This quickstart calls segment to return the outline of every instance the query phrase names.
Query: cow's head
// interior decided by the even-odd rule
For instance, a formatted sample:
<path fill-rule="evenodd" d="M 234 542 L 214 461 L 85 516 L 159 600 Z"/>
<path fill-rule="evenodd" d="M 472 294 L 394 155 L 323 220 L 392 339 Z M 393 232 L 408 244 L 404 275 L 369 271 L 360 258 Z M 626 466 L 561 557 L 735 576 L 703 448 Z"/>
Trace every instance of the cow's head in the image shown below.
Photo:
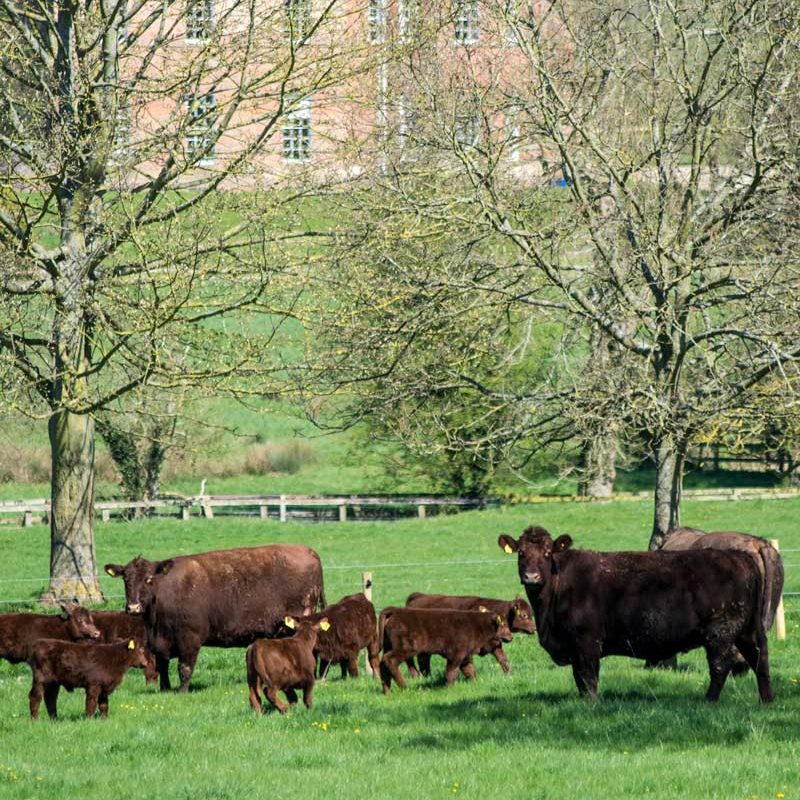
<path fill-rule="evenodd" d="M 554 541 L 546 530 L 540 527 L 529 527 L 518 540 L 505 534 L 499 537 L 498 544 L 506 553 L 518 553 L 518 567 L 520 579 L 529 595 L 536 594 L 548 583 L 551 577 L 557 570 L 557 566 L 554 555 L 568 549 L 572 544 L 572 538 L 564 534 Z"/>
<path fill-rule="evenodd" d="M 147 655 L 142 643 L 133 638 L 128 640 L 126 645 L 126 649 L 128 652 L 128 663 L 132 666 L 138 668 L 147 668 L 148 664 Z"/>
<path fill-rule="evenodd" d="M 159 578 L 167 574 L 174 564 L 172 559 L 153 562 L 138 556 L 126 565 L 106 564 L 105 569 L 106 573 L 113 577 L 122 577 L 125 583 L 126 603 L 126 611 L 131 614 L 143 614 L 147 608 L 151 606 L 154 601 Z"/>
<path fill-rule="evenodd" d="M 100 639 L 101 633 L 95 624 L 90 611 L 84 607 L 74 602 L 63 602 L 60 604 L 62 611 L 61 617 L 66 621 L 67 632 L 73 640 L 90 639 Z"/>
<path fill-rule="evenodd" d="M 509 617 L 509 626 L 512 632 L 520 632 L 528 634 L 532 634 L 536 632 L 536 626 L 532 614 L 530 605 L 523 599 L 516 597 L 511 606 Z"/>
<path fill-rule="evenodd" d="M 513 639 L 513 634 L 506 620 L 500 615 L 496 615 L 493 621 L 495 626 L 497 638 L 502 642 L 511 642 Z"/>

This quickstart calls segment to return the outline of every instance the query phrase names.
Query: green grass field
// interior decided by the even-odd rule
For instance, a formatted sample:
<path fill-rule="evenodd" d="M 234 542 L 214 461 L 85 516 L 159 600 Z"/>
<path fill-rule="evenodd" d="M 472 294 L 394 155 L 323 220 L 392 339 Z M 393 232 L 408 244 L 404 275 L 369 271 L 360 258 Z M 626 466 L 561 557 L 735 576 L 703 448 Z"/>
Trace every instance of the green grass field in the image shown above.
<path fill-rule="evenodd" d="M 285 717 L 272 713 L 257 719 L 248 706 L 243 649 L 202 650 L 189 695 L 163 694 L 145 686 L 140 672 L 132 672 L 111 698 L 109 720 L 83 721 L 83 692 L 60 694 L 58 723 L 28 720 L 29 668 L 0 662 L 0 798 L 295 798 L 620 798 L 797 798 L 800 794 L 800 604 L 790 596 L 787 606 L 787 641 L 770 640 L 775 703 L 760 708 L 753 676 L 729 680 L 717 705 L 703 701 L 708 674 L 701 650 L 682 657 L 678 672 L 646 671 L 637 660 L 604 659 L 596 705 L 578 698 L 569 669 L 555 666 L 533 637 L 517 637 L 507 650 L 514 670 L 508 678 L 490 659 L 477 659 L 478 681 L 442 688 L 443 661 L 434 659 L 434 677 L 384 697 L 376 680 L 342 681 L 336 676 L 316 685 L 314 709 L 295 708 Z M 221 547 L 280 541 L 303 542 L 317 549 L 323 560 L 328 600 L 359 590 L 362 570 L 373 572 L 376 607 L 403 602 L 410 590 L 464 592 L 510 597 L 520 590 L 514 558 L 504 556 L 495 543 L 500 532 L 518 534 L 530 523 L 542 524 L 554 533 L 571 533 L 578 546 L 600 549 L 643 549 L 649 536 L 650 503 L 621 502 L 605 505 L 522 506 L 391 523 L 284 524 L 237 518 L 116 522 L 97 526 L 98 562 L 125 561 L 139 553 L 155 558 Z M 709 529 L 738 529 L 780 539 L 787 566 L 786 592 L 800 592 L 799 501 L 753 501 L 744 503 L 684 503 L 684 523 Z M 0 528 L 0 602 L 32 600 L 43 589 L 48 567 L 48 531 L 44 525 L 26 529 Z M 103 576 L 102 584 L 112 606 L 120 607 L 122 583 Z"/>

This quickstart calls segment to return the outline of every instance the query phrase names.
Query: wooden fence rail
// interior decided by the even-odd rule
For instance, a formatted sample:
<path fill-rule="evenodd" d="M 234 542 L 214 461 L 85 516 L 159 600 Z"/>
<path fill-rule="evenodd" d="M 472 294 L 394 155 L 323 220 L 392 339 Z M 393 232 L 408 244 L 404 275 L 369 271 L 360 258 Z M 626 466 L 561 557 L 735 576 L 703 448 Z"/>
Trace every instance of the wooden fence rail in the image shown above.
<path fill-rule="evenodd" d="M 381 515 L 396 515 L 416 511 L 417 517 L 424 518 L 429 509 L 471 509 L 503 504 L 525 504 L 580 502 L 600 502 L 652 499 L 652 491 L 617 493 L 607 498 L 560 495 L 511 496 L 504 498 L 473 498 L 415 495 L 370 495 L 364 496 L 342 495 L 226 495 L 168 496 L 151 501 L 108 500 L 95 502 L 95 512 L 106 522 L 113 517 L 127 519 L 135 515 L 168 515 L 187 520 L 194 514 L 213 519 L 214 513 L 259 516 L 264 519 L 275 518 L 284 521 L 291 519 L 366 519 Z M 784 499 L 800 497 L 800 488 L 775 488 L 742 487 L 731 488 L 687 489 L 682 492 L 685 500 L 707 501 L 761 499 Z M 26 500 L 0 501 L 0 521 L 16 523 L 19 519 L 24 527 L 49 520 L 50 501 L 47 497 Z"/>

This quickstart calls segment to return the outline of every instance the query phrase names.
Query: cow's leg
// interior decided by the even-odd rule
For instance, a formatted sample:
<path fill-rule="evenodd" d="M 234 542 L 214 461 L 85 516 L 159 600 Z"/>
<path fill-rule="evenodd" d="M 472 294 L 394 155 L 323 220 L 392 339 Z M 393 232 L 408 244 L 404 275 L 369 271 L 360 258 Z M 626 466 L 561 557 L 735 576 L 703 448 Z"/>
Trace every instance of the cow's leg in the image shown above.
<path fill-rule="evenodd" d="M 410 678 L 414 679 L 418 678 L 420 673 L 417 669 L 414 657 L 413 656 L 406 659 L 405 660 L 406 665 L 408 672 Z"/>
<path fill-rule="evenodd" d="M 188 692 L 188 688 L 189 682 L 194 670 L 199 651 L 199 643 L 196 648 L 186 648 L 179 656 L 179 667 L 178 671 L 180 680 L 180 685 L 179 690 L 182 694 Z"/>
<path fill-rule="evenodd" d="M 278 699 L 277 689 L 271 686 L 265 689 L 265 694 L 268 701 L 277 709 L 279 713 L 284 714 L 286 713 L 288 707 Z"/>
<path fill-rule="evenodd" d="M 147 665 L 145 668 L 144 673 L 146 685 L 153 685 L 159 680 L 159 672 L 157 666 L 155 657 L 152 654 L 147 656 Z"/>
<path fill-rule="evenodd" d="M 737 640 L 738 649 L 756 676 L 760 700 L 763 703 L 773 702 L 773 694 L 769 669 L 768 646 L 766 636 L 760 636 L 758 645 L 751 641 Z"/>
<path fill-rule="evenodd" d="M 417 663 L 421 674 L 429 678 L 431 674 L 431 653 L 419 653 L 417 656 Z"/>
<path fill-rule="evenodd" d="M 470 656 L 465 659 L 460 665 L 460 669 L 463 675 L 469 680 L 475 680 L 477 676 L 477 672 L 475 667 Z"/>
<path fill-rule="evenodd" d="M 379 676 L 379 662 L 380 648 L 377 647 L 377 640 L 374 644 L 370 644 L 367 649 L 367 657 L 372 670 L 372 677 L 374 678 Z"/>
<path fill-rule="evenodd" d="M 498 645 L 498 647 L 493 650 L 492 653 L 498 662 L 504 673 L 509 674 L 511 670 L 508 660 L 502 645 Z"/>
<path fill-rule="evenodd" d="M 709 687 L 706 694 L 706 699 L 710 702 L 717 702 L 730 670 L 729 648 L 718 649 L 720 648 L 706 645 L 706 652 L 710 675 L 710 680 Z"/>
<path fill-rule="evenodd" d="M 160 691 L 168 691 L 171 689 L 171 685 L 169 675 L 169 658 L 158 654 L 155 657 L 157 671 L 158 671 Z"/>
<path fill-rule="evenodd" d="M 101 690 L 98 700 L 98 706 L 100 713 L 101 719 L 106 719 L 108 716 L 109 701 L 108 694 L 105 690 Z"/>
<path fill-rule="evenodd" d="M 57 700 L 61 684 L 57 683 L 51 683 L 44 687 L 44 694 L 45 704 L 48 714 L 51 719 L 57 719 Z"/>
<path fill-rule="evenodd" d="M 589 697 L 594 700 L 597 698 L 598 683 L 600 664 L 600 658 L 592 655 L 582 654 L 574 657 L 572 663 L 573 676 L 580 695 Z"/>
<path fill-rule="evenodd" d="M 399 669 L 399 664 L 406 660 L 406 656 L 390 651 L 389 653 L 385 653 L 380 663 L 380 671 L 382 683 L 382 688 L 385 695 L 390 690 L 392 678 L 397 684 L 401 688 L 406 688 L 407 684 Z"/>
<path fill-rule="evenodd" d="M 256 674 L 255 676 L 248 676 L 249 692 L 249 701 L 254 711 L 258 714 L 262 714 L 261 696 L 260 698 L 261 686 L 261 678 Z"/>
<path fill-rule="evenodd" d="M 358 651 L 350 654 L 347 660 L 347 672 L 351 678 L 356 678 L 359 676 L 358 657 Z M 345 677 L 344 673 L 345 671 L 343 668 L 343 677 Z"/>
<path fill-rule="evenodd" d="M 314 682 L 312 681 L 307 683 L 302 687 L 303 695 L 303 700 L 304 704 L 307 709 L 311 709 L 313 702 L 313 694 Z"/>
<path fill-rule="evenodd" d="M 318 666 L 318 676 L 320 680 L 326 680 L 328 671 L 330 667 L 330 661 L 320 658 Z"/>
<path fill-rule="evenodd" d="M 298 696 L 296 691 L 293 687 L 289 687 L 284 690 L 284 693 L 290 706 L 296 705 L 298 700 Z"/>
<path fill-rule="evenodd" d="M 445 685 L 448 686 L 452 685 L 456 679 L 461 665 L 464 660 L 463 654 L 456 654 L 458 655 L 448 657 L 445 669 Z"/>
<path fill-rule="evenodd" d="M 34 679 L 29 694 L 29 708 L 31 719 L 35 720 L 38 719 L 39 713 L 39 709 L 44 691 L 44 685 L 40 682 Z"/>
<path fill-rule="evenodd" d="M 91 718 L 93 716 L 96 709 L 101 690 L 99 686 L 88 686 L 86 689 L 85 714 L 86 718 Z"/>

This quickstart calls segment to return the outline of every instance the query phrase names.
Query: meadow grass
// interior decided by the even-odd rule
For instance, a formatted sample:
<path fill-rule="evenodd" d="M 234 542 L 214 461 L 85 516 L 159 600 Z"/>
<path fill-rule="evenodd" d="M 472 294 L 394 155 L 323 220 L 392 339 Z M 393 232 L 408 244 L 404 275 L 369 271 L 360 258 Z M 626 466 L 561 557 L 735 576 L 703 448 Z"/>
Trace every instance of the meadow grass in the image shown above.
<path fill-rule="evenodd" d="M 492 659 L 477 659 L 478 680 L 444 689 L 442 659 L 434 659 L 433 675 L 384 698 L 376 680 L 341 681 L 336 674 L 316 686 L 314 709 L 295 708 L 285 718 L 273 713 L 257 718 L 248 706 L 243 649 L 202 649 L 188 696 L 146 688 L 141 672 L 131 672 L 111 699 L 108 721 L 83 721 L 83 691 L 59 697 L 59 723 L 28 721 L 29 668 L 0 662 L 0 798 L 192 798 L 514 798 L 795 798 L 800 794 L 800 622 L 795 601 L 789 600 L 786 642 L 770 641 L 775 703 L 761 708 L 752 675 L 729 680 L 717 705 L 703 701 L 708 675 L 702 650 L 681 657 L 678 672 L 648 671 L 633 659 L 609 658 L 602 662 L 599 702 L 590 704 L 577 696 L 570 669 L 556 666 L 533 637 L 517 637 L 508 647 L 513 673 L 506 677 Z M 124 562 L 139 553 L 155 558 L 221 547 L 290 540 L 311 545 L 322 555 L 328 600 L 359 590 L 362 570 L 373 572 L 376 607 L 403 602 L 409 591 L 470 592 L 510 598 L 520 589 L 514 558 L 504 556 L 495 543 L 500 532 L 518 534 L 529 524 L 542 524 L 554 533 L 571 533 L 578 546 L 600 549 L 643 549 L 649 536 L 650 503 L 619 502 L 603 505 L 516 506 L 415 521 L 305 524 L 234 518 L 116 522 L 97 525 L 98 563 Z M 704 528 L 745 530 L 780 539 L 787 565 L 787 591 L 800 591 L 800 535 L 795 524 L 800 501 L 754 501 L 735 503 L 685 503 L 684 522 Z M 0 601 L 31 599 L 44 587 L 49 549 L 46 527 L 0 529 Z M 111 606 L 121 606 L 122 582 L 103 576 L 102 585 Z"/>

